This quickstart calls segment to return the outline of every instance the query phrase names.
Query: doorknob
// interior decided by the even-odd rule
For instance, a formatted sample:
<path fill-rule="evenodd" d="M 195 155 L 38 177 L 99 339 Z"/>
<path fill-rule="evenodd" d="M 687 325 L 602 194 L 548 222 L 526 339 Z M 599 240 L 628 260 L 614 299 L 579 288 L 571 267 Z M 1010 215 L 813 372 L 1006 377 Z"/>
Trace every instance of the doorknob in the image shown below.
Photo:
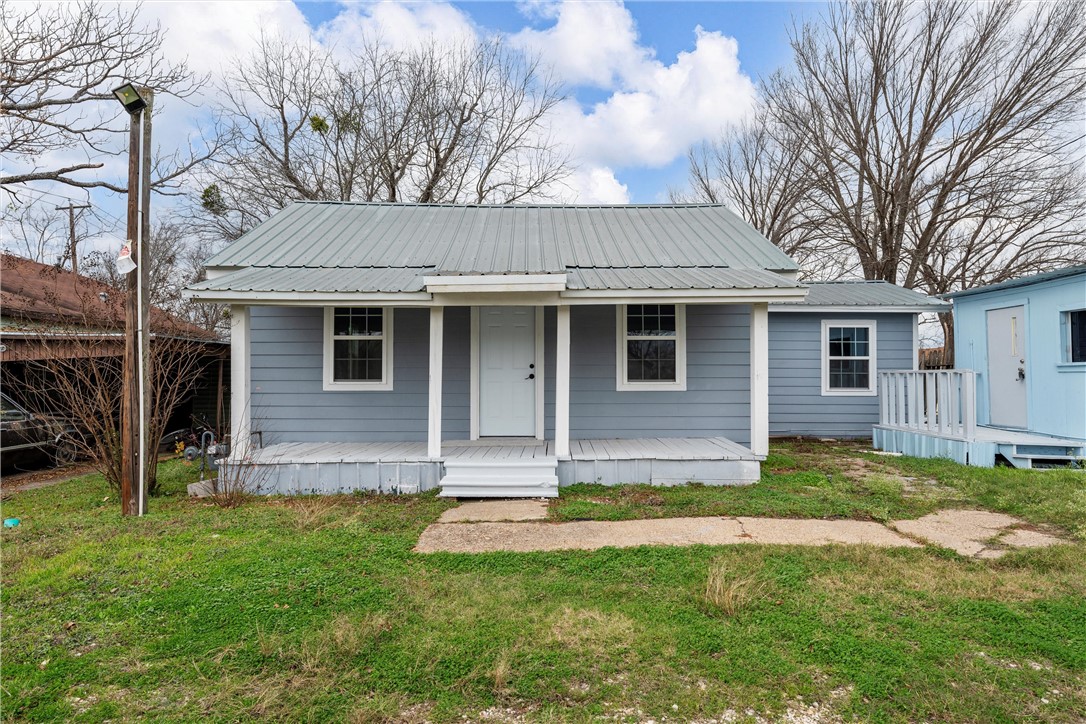
<path fill-rule="evenodd" d="M 534 373 L 532 373 L 527 377 L 524 379 L 534 379 L 535 377 Z"/>
<path fill-rule="evenodd" d="M 1025 380 L 1026 376 L 1024 367 L 1019 367 L 1018 370 L 1018 378 L 1017 376 L 1018 381 L 1022 381 Z"/>

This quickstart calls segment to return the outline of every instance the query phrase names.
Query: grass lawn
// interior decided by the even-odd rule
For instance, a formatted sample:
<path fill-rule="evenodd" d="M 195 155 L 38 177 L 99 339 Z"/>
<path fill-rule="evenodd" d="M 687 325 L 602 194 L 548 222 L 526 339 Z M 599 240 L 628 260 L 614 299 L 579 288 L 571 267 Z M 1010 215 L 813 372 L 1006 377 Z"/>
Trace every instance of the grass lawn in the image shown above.
<path fill-rule="evenodd" d="M 966 469 L 949 463 L 863 455 L 857 447 L 791 443 L 775 447 L 763 483 L 741 489 L 576 486 L 565 490 L 550 512 L 556 519 L 657 517 L 675 515 L 775 515 L 879 519 L 913 517 L 947 506 L 984 506 L 1064 531 L 1067 545 L 1010 554 L 997 561 L 971 561 L 939 549 L 806 548 L 775 546 L 609 549 L 592 552 L 421 556 L 411 553 L 418 534 L 451 504 L 432 496 L 257 499 L 229 511 L 182 495 L 195 470 L 180 460 L 164 464 L 159 475 L 167 494 L 152 499 L 149 517 L 122 521 L 117 499 L 96 475 L 16 495 L 3 503 L 3 515 L 23 518 L 20 527 L 2 532 L 2 649 L 0 703 L 4 720 L 235 720 L 253 717 L 287 721 L 595 720 L 710 720 L 729 712 L 777 717 L 788 711 L 865 720 L 952 721 L 1081 721 L 1086 708 L 1086 477 L 1082 473 Z"/>

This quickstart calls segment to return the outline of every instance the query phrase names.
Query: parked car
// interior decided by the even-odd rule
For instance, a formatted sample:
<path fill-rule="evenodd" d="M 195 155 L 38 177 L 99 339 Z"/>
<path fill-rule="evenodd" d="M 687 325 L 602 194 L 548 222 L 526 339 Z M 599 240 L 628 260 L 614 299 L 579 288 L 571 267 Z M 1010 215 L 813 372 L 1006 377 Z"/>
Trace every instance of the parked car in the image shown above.
<path fill-rule="evenodd" d="M 34 464 L 51 463 L 59 466 L 74 462 L 79 452 L 75 441 L 75 430 L 71 425 L 53 416 L 30 412 L 16 403 L 7 395 L 0 393 L 0 464 L 5 470 L 20 469 Z"/>

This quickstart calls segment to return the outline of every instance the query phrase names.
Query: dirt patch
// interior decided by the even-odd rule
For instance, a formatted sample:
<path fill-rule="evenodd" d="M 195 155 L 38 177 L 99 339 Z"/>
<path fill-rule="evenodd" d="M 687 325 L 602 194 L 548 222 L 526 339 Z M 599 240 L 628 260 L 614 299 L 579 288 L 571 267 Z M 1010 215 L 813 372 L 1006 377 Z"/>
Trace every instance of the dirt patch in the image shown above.
<path fill-rule="evenodd" d="M 0 495 L 7 496 L 21 491 L 41 488 L 61 483 L 96 472 L 95 467 L 90 463 L 81 463 L 64 467 L 44 470 L 19 472 L 0 477 Z"/>

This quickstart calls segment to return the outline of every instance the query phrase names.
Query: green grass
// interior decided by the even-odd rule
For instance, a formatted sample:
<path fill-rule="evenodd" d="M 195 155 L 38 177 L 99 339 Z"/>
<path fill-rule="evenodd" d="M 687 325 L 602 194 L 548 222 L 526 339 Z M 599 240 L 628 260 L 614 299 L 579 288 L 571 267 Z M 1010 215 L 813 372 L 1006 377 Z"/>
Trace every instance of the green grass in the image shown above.
<path fill-rule="evenodd" d="M 22 517 L 23 525 L 3 532 L 1 714 L 8 721 L 195 720 L 369 721 L 478 720 L 485 709 L 534 721 L 717 717 L 728 710 L 778 715 L 805 702 L 825 702 L 841 717 L 880 721 L 1078 721 L 1086 707 L 1086 543 L 1080 538 L 1050 549 L 1013 553 L 995 562 L 969 561 L 936 549 L 805 548 L 774 546 L 609 549 L 593 552 L 419 556 L 411 551 L 421 530 L 451 504 L 432 495 L 254 500 L 230 511 L 182 496 L 194 469 L 176 460 L 160 470 L 165 495 L 153 499 L 146 519 L 120 519 L 117 499 L 95 475 L 5 500 L 3 515 Z M 554 508 L 560 518 L 726 513 L 875 518 L 919 515 L 946 504 L 983 505 L 1081 534 L 1083 477 L 1059 472 L 976 471 L 941 462 L 875 458 L 854 450 L 796 444 L 775 448 L 766 483 L 740 490 L 578 487 Z M 906 476 L 936 483 L 905 496 Z M 590 503 L 610 495 L 614 504 Z"/>

